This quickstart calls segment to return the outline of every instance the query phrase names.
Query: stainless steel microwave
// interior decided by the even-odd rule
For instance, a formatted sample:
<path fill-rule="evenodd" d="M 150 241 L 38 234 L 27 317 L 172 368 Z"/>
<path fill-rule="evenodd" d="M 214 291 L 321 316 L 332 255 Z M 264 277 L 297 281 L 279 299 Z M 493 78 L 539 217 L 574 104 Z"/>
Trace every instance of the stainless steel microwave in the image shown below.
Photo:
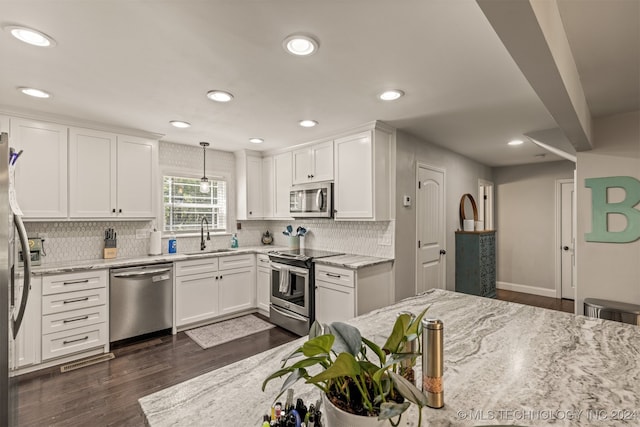
<path fill-rule="evenodd" d="M 294 185 L 291 189 L 290 194 L 290 215 L 295 218 L 300 217 L 318 217 L 329 218 L 333 216 L 333 182 L 322 182 L 318 183 Z"/>

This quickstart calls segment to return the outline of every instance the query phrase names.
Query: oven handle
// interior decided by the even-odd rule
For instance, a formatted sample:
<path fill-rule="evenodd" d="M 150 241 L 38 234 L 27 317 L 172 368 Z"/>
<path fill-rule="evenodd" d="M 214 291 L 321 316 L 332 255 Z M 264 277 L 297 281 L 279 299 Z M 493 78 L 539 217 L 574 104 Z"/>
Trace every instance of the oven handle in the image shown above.
<path fill-rule="evenodd" d="M 271 309 L 283 316 L 288 317 L 292 319 L 305 322 L 309 320 L 308 319 L 302 316 L 293 313 L 287 312 L 282 311 L 282 310 L 277 308 L 275 305 L 271 304 Z"/>
<path fill-rule="evenodd" d="M 287 265 L 271 262 L 270 265 L 273 270 L 281 271 L 281 268 L 285 268 L 289 270 L 290 272 L 303 277 L 307 279 L 309 274 L 308 270 L 302 269 Z"/>

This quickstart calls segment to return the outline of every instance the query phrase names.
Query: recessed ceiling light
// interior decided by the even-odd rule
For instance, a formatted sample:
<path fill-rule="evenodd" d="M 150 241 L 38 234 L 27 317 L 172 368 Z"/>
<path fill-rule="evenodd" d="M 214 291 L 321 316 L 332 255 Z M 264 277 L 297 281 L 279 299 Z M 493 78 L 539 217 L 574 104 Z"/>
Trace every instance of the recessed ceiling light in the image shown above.
<path fill-rule="evenodd" d="M 317 121 L 313 120 L 301 120 L 299 123 L 299 125 L 303 127 L 310 128 L 315 126 L 319 123 Z"/>
<path fill-rule="evenodd" d="M 509 142 L 508 141 L 508 145 L 514 146 L 523 144 L 523 141 L 521 140 L 516 139 Z"/>
<path fill-rule="evenodd" d="M 388 101 L 396 100 L 404 95 L 404 92 L 401 90 L 397 90 L 393 89 L 395 90 L 388 90 L 380 94 L 379 97 L 381 100 Z"/>
<path fill-rule="evenodd" d="M 228 92 L 219 90 L 212 90 L 207 93 L 207 97 L 212 100 L 214 101 L 221 102 L 228 102 L 232 100 L 234 98 L 232 94 Z"/>
<path fill-rule="evenodd" d="M 14 37 L 21 41 L 35 46 L 42 47 L 51 47 L 56 45 L 55 40 L 47 35 L 39 31 L 30 28 L 19 26 L 7 26 L 3 28 L 10 33 Z"/>
<path fill-rule="evenodd" d="M 48 93 L 39 89 L 26 87 L 19 87 L 18 90 L 19 90 L 24 94 L 34 97 L 41 98 L 49 98 L 51 95 Z"/>
<path fill-rule="evenodd" d="M 173 120 L 169 123 L 173 126 L 177 128 L 188 128 L 192 125 L 191 124 L 185 121 L 175 120 Z"/>
<path fill-rule="evenodd" d="M 315 38 L 311 36 L 302 34 L 294 34 L 289 36 L 284 40 L 283 45 L 286 51 L 294 55 L 301 56 L 307 56 L 312 54 L 316 52 L 319 48 L 319 44 Z"/>
<path fill-rule="evenodd" d="M 248 140 L 252 143 L 256 144 L 260 144 L 264 142 L 264 139 L 260 138 L 251 138 Z"/>

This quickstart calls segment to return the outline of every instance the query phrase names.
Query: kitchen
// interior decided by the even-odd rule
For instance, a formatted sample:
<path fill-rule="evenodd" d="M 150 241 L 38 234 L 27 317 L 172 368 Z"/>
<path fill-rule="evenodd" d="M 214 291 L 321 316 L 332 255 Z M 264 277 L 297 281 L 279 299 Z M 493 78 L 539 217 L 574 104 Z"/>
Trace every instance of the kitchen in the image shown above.
<path fill-rule="evenodd" d="M 421 119 L 411 124 L 403 124 L 407 117 L 415 117 L 414 111 L 420 107 L 415 104 L 416 94 L 403 85 L 400 77 L 384 77 L 385 85 L 401 86 L 407 95 L 396 102 L 398 110 L 389 111 L 392 103 L 386 104 L 376 100 L 366 104 L 369 108 L 353 108 L 362 104 L 362 100 L 345 100 L 344 106 L 328 101 L 322 105 L 320 91 L 326 91 L 326 86 L 321 89 L 304 85 L 304 79 L 296 80 L 290 76 L 288 81 L 276 85 L 278 72 L 284 67 L 292 67 L 294 74 L 304 75 L 314 67 L 326 66 L 323 54 L 331 55 L 335 44 L 346 43 L 336 38 L 348 35 L 341 25 L 331 22 L 334 16 L 333 10 L 329 5 L 316 11 L 320 15 L 314 18 L 325 22 L 326 29 L 320 33 L 320 50 L 308 58 L 296 58 L 285 53 L 281 46 L 284 36 L 298 30 L 305 20 L 298 4 L 287 22 L 285 18 L 277 19 L 269 8 L 244 5 L 236 8 L 222 4 L 211 10 L 200 4 L 194 5 L 199 13 L 187 13 L 170 4 L 156 10 L 153 19 L 144 19 L 150 30 L 166 31 L 163 23 L 171 20 L 176 28 L 194 28 L 175 35 L 170 50 L 174 56 L 166 54 L 166 47 L 160 48 L 145 45 L 152 39 L 143 37 L 129 41 L 132 50 L 123 50 L 121 55 L 114 52 L 105 28 L 90 20 L 91 16 L 104 18 L 104 27 L 109 22 L 118 22 L 111 28 L 120 28 L 134 34 L 136 18 L 143 19 L 146 10 L 141 4 L 131 3 L 126 6 L 127 13 L 131 15 L 130 25 L 121 19 L 118 8 L 104 5 L 93 7 L 77 4 L 64 11 L 72 17 L 75 13 L 84 17 L 76 22 L 80 29 L 67 28 L 68 34 L 63 36 L 61 25 L 48 24 L 56 30 L 38 26 L 36 21 L 48 22 L 44 16 L 55 16 L 63 24 L 67 20 L 42 4 L 42 10 L 30 10 L 11 3 L 11 16 L 7 16 L 7 20 L 33 25 L 57 39 L 58 46 L 46 50 L 42 55 L 32 48 L 27 51 L 5 33 L 2 42 L 15 58 L 23 58 L 15 61 L 17 66 L 24 65 L 21 69 L 32 69 L 27 64 L 49 64 L 50 56 L 63 55 L 67 64 L 76 63 L 70 59 L 80 51 L 88 68 L 86 77 L 105 78 L 105 73 L 98 68 L 107 66 L 101 58 L 110 53 L 117 66 L 130 62 L 146 48 L 160 50 L 148 56 L 161 59 L 154 69 L 171 69 L 176 66 L 185 86 L 190 79 L 199 82 L 195 86 L 204 88 L 202 93 L 186 86 L 184 92 L 192 95 L 173 104 L 183 106 L 178 109 L 165 107 L 162 111 L 157 109 L 158 89 L 176 83 L 168 80 L 169 74 L 158 73 L 151 68 L 151 62 L 129 69 L 128 81 L 110 82 L 109 87 L 119 87 L 118 91 L 93 95 L 101 102 L 90 102 L 91 83 L 87 82 L 84 87 L 88 92 L 85 96 L 61 93 L 59 88 L 52 98 L 43 104 L 24 99 L 14 86 L 26 85 L 45 86 L 45 80 L 41 84 L 37 72 L 32 71 L 26 82 L 4 79 L 6 85 L 3 89 L 3 105 L 2 130 L 11 129 L 11 123 L 4 117 L 11 117 L 20 121 L 37 121 L 58 125 L 48 130 L 71 136 L 73 130 L 92 130 L 94 138 L 99 131 L 115 136 L 115 145 L 120 143 L 119 138 L 133 142 L 139 139 L 154 140 L 151 156 L 157 156 L 146 171 L 151 175 L 155 173 L 157 178 L 144 180 L 142 162 L 134 162 L 134 166 L 123 170 L 124 176 L 115 185 L 110 182 L 90 182 L 74 179 L 69 174 L 73 167 L 72 152 L 55 151 L 55 147 L 49 145 L 45 161 L 33 169 L 46 172 L 48 179 L 42 181 L 41 173 L 21 172 L 31 175 L 21 180 L 38 181 L 52 189 L 41 199 L 49 211 L 42 215 L 47 221 L 31 218 L 27 223 L 27 231 L 44 237 L 44 245 L 47 255 L 41 259 L 43 266 L 92 261 L 102 258 L 104 229 L 109 228 L 116 230 L 118 243 L 117 260 L 145 256 L 148 250 L 148 236 L 151 229 L 162 227 L 162 217 L 156 217 L 153 212 L 162 212 L 162 198 L 159 191 L 129 191 L 128 203 L 151 204 L 146 213 L 131 214 L 125 207 L 125 220 L 108 219 L 105 214 L 82 210 L 84 206 L 73 206 L 79 201 L 97 202 L 90 197 L 93 191 L 100 200 L 110 204 L 106 209 L 122 209 L 102 195 L 109 193 L 116 198 L 136 185 L 160 186 L 160 176 L 180 176 L 185 173 L 198 180 L 203 174 L 203 159 L 205 163 L 204 176 L 226 182 L 227 193 L 226 232 L 212 235 L 212 241 L 206 243 L 209 248 L 226 248 L 230 246 L 230 233 L 237 233 L 240 249 L 261 245 L 262 234 L 267 230 L 272 232 L 275 246 L 288 246 L 288 241 L 280 232 L 289 224 L 306 226 L 311 232 L 305 237 L 305 246 L 310 248 L 382 258 L 394 259 L 394 301 L 415 295 L 417 270 L 415 256 L 417 191 L 415 187 L 416 177 L 416 162 L 421 161 L 443 169 L 447 172 L 445 182 L 446 242 L 443 246 L 447 251 L 443 288 L 455 290 L 454 231 L 459 227 L 456 213 L 460 197 L 464 193 L 478 194 L 478 180 L 493 181 L 496 186 L 496 212 L 508 201 L 500 198 L 500 186 L 496 178 L 507 177 L 508 168 L 516 168 L 518 163 L 540 162 L 533 156 L 541 151 L 531 144 L 525 144 L 517 153 L 505 144 L 512 134 L 521 135 L 525 132 L 559 126 L 544 108 L 551 110 L 554 105 L 540 102 L 485 19 L 479 7 L 473 2 L 463 2 L 449 10 L 436 2 L 424 7 L 414 2 L 401 7 L 386 7 L 385 2 L 379 2 L 370 15 L 377 18 L 389 13 L 400 22 L 406 21 L 412 9 L 420 10 L 423 16 L 439 16 L 443 23 L 431 22 L 429 28 L 420 33 L 425 40 L 443 40 L 442 34 L 461 30 L 452 25 L 452 29 L 441 28 L 447 23 L 465 23 L 467 40 L 476 37 L 475 43 L 485 42 L 486 48 L 481 51 L 482 58 L 473 58 L 463 40 L 458 45 L 452 41 L 446 44 L 447 53 L 432 42 L 431 49 L 441 55 L 439 63 L 447 63 L 459 73 L 447 85 L 446 73 L 451 73 L 450 69 L 442 67 L 437 103 L 456 109 L 476 109 L 477 119 L 462 114 L 445 117 L 439 122 L 424 111 Z M 270 217 L 274 219 L 247 219 L 255 210 L 239 200 L 242 194 L 236 190 L 250 176 L 248 172 L 257 173 L 256 163 L 247 163 L 255 158 L 276 160 L 277 156 L 290 152 L 293 160 L 292 146 L 309 147 L 331 140 L 336 141 L 364 131 L 371 131 L 376 127 L 395 128 L 395 146 L 394 157 L 389 158 L 388 185 L 386 192 L 378 193 L 378 187 L 373 194 L 383 194 L 388 200 L 388 212 L 377 220 L 372 212 L 368 218 L 345 221 L 326 219 L 293 220 L 279 212 L 276 198 L 270 209 L 267 202 L 258 218 Z M 253 48 L 240 44 L 246 50 L 237 55 L 225 48 L 215 54 L 222 59 L 228 55 L 254 59 L 240 68 L 245 74 L 243 79 L 260 83 L 276 92 L 295 86 L 303 99 L 291 100 L 283 108 L 285 117 L 261 120 L 259 129 L 255 129 L 255 118 L 263 116 L 269 109 L 265 103 L 260 111 L 233 87 L 239 86 L 230 75 L 230 71 L 221 60 L 214 65 L 207 61 L 196 66 L 179 67 L 180 59 L 188 59 L 189 55 L 178 48 L 183 45 L 200 46 L 202 42 L 198 36 L 211 40 L 239 37 L 242 31 L 235 29 L 232 18 L 241 18 L 255 27 L 254 43 L 261 30 L 270 35 Z M 638 271 L 629 268 L 638 256 L 638 242 L 624 245 L 599 245 L 578 240 L 578 251 L 582 247 L 582 259 L 577 262 L 578 276 L 584 277 L 577 288 L 576 311 L 581 312 L 581 300 L 588 296 L 640 302 L 633 284 L 637 283 Z M 578 161 L 593 169 L 584 176 L 578 167 L 578 181 L 589 176 L 612 176 L 627 168 L 626 174 L 637 177 L 637 157 L 623 160 L 615 162 L 608 159 L 606 169 L 597 156 L 608 156 L 606 146 L 597 146 L 591 153 L 578 152 Z M 379 45 L 380 52 L 387 52 L 398 63 L 409 64 L 409 58 L 394 50 L 393 43 L 409 41 L 422 24 L 416 16 L 415 27 L 401 31 L 395 28 L 397 40 L 385 34 L 370 34 L 372 28 L 367 28 L 367 37 L 376 37 L 374 42 L 358 41 L 362 46 Z M 528 100 L 527 123 L 519 123 L 510 112 L 514 104 L 501 108 L 489 108 L 485 105 L 497 95 L 490 93 L 491 87 L 487 79 L 504 92 Z M 596 129 L 596 136 L 628 129 L 629 135 L 634 133 L 635 116 L 603 118 Z M 89 31 L 91 22 L 97 32 L 104 31 L 96 46 L 78 46 L 76 52 L 65 50 L 78 31 Z M 199 226 L 194 229 L 189 237 L 177 236 L 178 253 L 197 252 L 200 247 Z M 229 104 L 215 104 L 204 96 L 207 91 L 216 88 L 227 89 L 235 95 Z M 217 26 L 220 33 L 208 33 L 200 20 L 214 11 L 230 20 Z M 104 113 L 100 104 L 134 105 L 126 118 L 117 119 L 110 113 Z M 79 163 L 103 177 L 112 175 L 116 162 Z M 354 53 L 353 63 L 343 64 L 344 69 L 361 70 L 360 63 L 380 53 L 363 49 Z M 360 75 L 350 76 L 344 82 L 334 81 L 336 92 L 342 92 L 345 98 L 357 86 Z M 319 125 L 310 129 L 296 127 L 291 131 L 286 123 L 296 121 L 311 113 Z M 590 194 L 588 189 L 578 186 L 578 205 L 583 212 L 590 209 Z M 510 244 L 508 233 L 500 233 L 503 216 L 497 215 L 495 227 L 498 231 L 498 250 Z M 573 166 L 549 154 L 544 160 L 554 159 L 563 165 L 557 178 L 573 177 Z M 168 126 L 169 121 L 179 119 L 192 122 L 193 126 L 182 134 Z M 278 177 L 268 172 L 271 163 L 267 160 L 260 164 L 259 182 L 266 185 L 269 177 Z M 498 129 L 495 134 L 479 132 L 486 126 L 472 126 L 473 121 L 480 119 Z M 600 293 L 597 283 L 610 282 L 609 274 L 616 278 L 612 292 Z M 578 215 L 578 236 L 590 229 L 588 217 Z M 468 94 L 465 99 L 455 100 L 460 104 L 452 105 L 451 87 Z M 203 78 L 212 65 L 227 77 L 221 78 Z M 162 241 L 162 252 L 167 254 L 172 231 L 167 231 Z M 413 67 L 425 75 L 425 63 L 403 65 L 409 70 Z M 263 136 L 264 145 L 255 145 L 248 142 L 249 137 Z M 464 141 L 478 141 L 478 147 L 482 139 L 499 142 L 487 143 L 480 149 Z M 570 2 L 559 2 L 563 13 L 570 17 Z M 394 66 L 387 66 L 378 71 L 379 75 L 392 74 Z M 211 148 L 205 149 L 205 160 L 199 141 L 211 141 Z M 282 28 L 274 33 L 264 28 L 271 19 L 271 25 Z M 146 79 L 152 79 L 155 87 L 141 86 L 136 86 Z M 523 263 L 523 255 L 514 250 L 514 255 L 522 257 L 512 261 L 516 266 Z M 511 264 L 498 254 L 498 268 Z M 554 270 L 553 257 L 550 262 L 546 259 L 543 269 Z M 230 125 L 233 115 L 241 116 L 240 124 Z M 402 196 L 410 196 L 411 206 L 403 206 Z M 249 91 L 243 89 L 245 93 L 261 98 L 256 89 Z M 501 278 L 499 270 L 498 281 L 517 283 L 523 282 Z M 52 65 L 51 70 L 68 71 L 66 67 Z M 339 69 L 326 69 L 329 75 L 339 75 Z M 602 256 L 600 249 L 605 246 L 611 255 Z M 357 12 L 349 9 L 342 11 L 345 17 Z M 227 134 L 231 129 L 241 129 L 236 135 Z M 480 91 L 478 80 L 487 86 L 484 91 Z M 257 76 L 251 71 L 260 68 L 263 74 Z M 426 77 L 424 82 L 415 89 L 429 86 Z M 467 122 L 467 126 L 451 125 L 452 120 L 456 123 Z M 602 267 L 612 260 L 619 264 Z M 59 81 L 65 82 L 69 77 L 58 76 Z M 335 117 L 329 117 L 327 111 L 335 111 Z M 618 113 L 638 110 L 631 109 L 614 111 Z M 465 52 L 464 60 L 460 59 L 458 52 Z M 62 103 L 69 108 L 61 114 Z M 73 139 L 63 141 L 72 147 Z M 145 201 L 141 194 L 155 199 Z M 380 117 L 385 122 L 371 123 Z M 27 163 L 28 154 L 19 161 Z M 98 159 L 102 158 L 95 152 L 89 152 Z M 284 167 L 277 167 L 272 172 L 282 171 Z M 68 194 L 64 195 L 60 190 L 68 188 Z M 20 200 L 21 205 L 24 209 L 29 205 Z M 263 152 L 255 156 L 256 147 Z M 237 173 L 244 167 L 247 174 Z M 208 125 L 208 131 L 197 130 Z M 378 91 L 371 86 L 365 91 Z M 66 184 L 60 184 L 60 179 L 68 180 Z M 472 61 L 474 67 L 464 66 Z M 539 243 L 545 248 L 548 241 Z M 523 156 L 509 160 L 509 156 Z M 54 105 L 49 111 L 47 103 Z M 276 47 L 266 46 L 267 41 Z M 438 142 L 438 146 L 426 141 Z M 619 268 L 626 262 L 627 268 Z M 107 157 L 111 153 L 105 148 Z M 300 62 L 307 59 L 313 62 Z"/>

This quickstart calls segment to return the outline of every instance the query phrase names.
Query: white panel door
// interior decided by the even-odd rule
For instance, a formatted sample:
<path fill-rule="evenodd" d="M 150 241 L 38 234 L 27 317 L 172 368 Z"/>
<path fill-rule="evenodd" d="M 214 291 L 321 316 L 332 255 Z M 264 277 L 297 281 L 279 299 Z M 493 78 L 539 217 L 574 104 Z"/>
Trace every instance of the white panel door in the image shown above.
<path fill-rule="evenodd" d="M 275 189 L 274 166 L 274 156 L 270 156 L 262 158 L 262 196 L 263 218 L 274 218 L 275 201 L 276 193 Z"/>
<path fill-rule="evenodd" d="M 11 118 L 10 127 L 10 145 L 18 150 L 24 150 L 16 164 L 16 179 L 15 183 L 18 202 L 26 218 L 60 218 L 67 217 L 68 208 L 67 203 L 67 155 L 68 127 L 51 123 Z"/>
<path fill-rule="evenodd" d="M 263 192 L 262 181 L 263 180 L 262 169 L 263 164 L 261 157 L 247 156 L 247 219 L 262 218 L 263 216 L 263 203 L 262 196 Z"/>
<path fill-rule="evenodd" d="M 574 207 L 573 203 L 574 197 L 574 182 L 563 182 L 561 185 L 561 277 L 561 298 L 575 300 L 575 277 L 574 273 L 575 261 L 575 255 L 574 246 L 575 240 L 573 222 L 573 213 Z"/>
<path fill-rule="evenodd" d="M 418 165 L 418 184 L 416 201 L 417 209 L 417 279 L 416 291 L 418 294 L 434 288 L 445 289 L 445 256 L 444 187 L 444 171 Z"/>
<path fill-rule="evenodd" d="M 116 216 L 114 210 L 116 206 L 116 135 L 109 133 L 86 129 L 76 128 L 71 128 L 69 133 L 70 137 L 69 146 L 69 161 L 70 217 L 107 217 Z"/>
<path fill-rule="evenodd" d="M 316 280 L 315 299 L 315 305 L 316 309 L 315 313 L 317 321 L 321 323 L 329 323 L 337 321 L 345 321 L 351 319 L 356 316 L 355 309 L 355 303 L 354 288 L 342 286 L 320 280 Z"/>
<path fill-rule="evenodd" d="M 255 298 L 255 283 L 256 277 L 254 268 L 245 268 L 219 272 L 219 282 L 220 314 L 228 314 L 256 307 Z"/>
<path fill-rule="evenodd" d="M 305 183 L 309 182 L 311 178 L 312 164 L 312 157 L 311 152 L 309 148 L 303 148 L 292 152 L 292 162 L 293 172 L 292 176 L 293 180 L 293 184 L 298 184 Z"/>
<path fill-rule="evenodd" d="M 257 308 L 265 313 L 269 313 L 270 295 L 270 290 L 271 270 L 267 268 L 258 268 L 257 271 L 256 284 L 257 304 Z M 260 260 L 257 261 L 260 263 Z"/>
<path fill-rule="evenodd" d="M 119 135 L 117 139 L 117 213 L 119 217 L 154 217 L 154 206 L 155 194 L 157 186 L 155 180 L 157 159 L 155 142 L 139 138 Z"/>
<path fill-rule="evenodd" d="M 205 273 L 184 276 L 175 278 L 175 291 L 176 299 L 175 303 L 176 317 L 176 326 L 178 327 L 193 323 L 210 319 L 216 317 L 219 312 L 218 281 L 215 273 Z"/>
<path fill-rule="evenodd" d="M 292 184 L 292 153 L 290 152 L 274 155 L 274 183 L 275 195 L 274 218 L 290 218 L 289 205 L 290 199 L 289 197 Z"/>
<path fill-rule="evenodd" d="M 335 140 L 335 170 L 334 197 L 335 219 L 351 219 L 360 218 L 365 219 L 373 217 L 372 166 L 372 143 L 371 132 L 365 132 Z"/>
<path fill-rule="evenodd" d="M 317 144 L 311 147 L 312 155 L 312 162 L 313 162 L 311 174 L 311 182 L 315 182 L 333 180 L 334 178 L 334 152 L 333 141 L 328 141 L 328 142 Z"/>

